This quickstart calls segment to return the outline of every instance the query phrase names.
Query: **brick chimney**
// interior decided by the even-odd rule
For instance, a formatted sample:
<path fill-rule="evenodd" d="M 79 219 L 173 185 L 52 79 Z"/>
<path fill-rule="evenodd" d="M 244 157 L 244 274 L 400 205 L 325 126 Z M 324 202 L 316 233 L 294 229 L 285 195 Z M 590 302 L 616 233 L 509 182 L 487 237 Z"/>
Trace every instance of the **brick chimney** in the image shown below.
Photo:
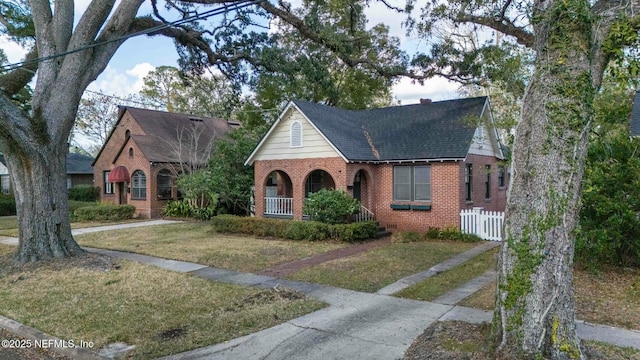
<path fill-rule="evenodd" d="M 424 105 L 429 104 L 432 102 L 432 99 L 426 98 L 421 98 L 420 100 L 420 104 Z"/>

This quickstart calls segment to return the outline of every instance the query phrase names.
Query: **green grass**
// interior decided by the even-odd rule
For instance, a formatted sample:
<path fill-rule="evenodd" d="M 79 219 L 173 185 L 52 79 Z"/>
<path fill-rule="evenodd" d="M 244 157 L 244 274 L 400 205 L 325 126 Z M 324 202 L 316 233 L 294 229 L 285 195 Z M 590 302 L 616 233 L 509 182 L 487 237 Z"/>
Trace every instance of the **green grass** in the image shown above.
<path fill-rule="evenodd" d="M 6 216 L 4 217 L 0 217 L 0 236 L 14 237 L 18 237 L 19 232 L 18 227 L 17 216 Z M 100 222 L 96 221 L 78 222 L 71 221 L 71 225 L 72 229 L 75 229 L 117 224 L 143 221 L 148 219 L 128 219 L 130 220 Z"/>
<path fill-rule="evenodd" d="M 429 278 L 417 284 L 407 288 L 393 295 L 400 297 L 426 301 L 430 301 L 440 296 L 483 274 L 487 271 L 496 269 L 496 257 L 497 249 L 495 249 L 481 254 L 458 266 Z"/>
<path fill-rule="evenodd" d="M 192 275 L 183 274 L 119 259 L 116 267 L 106 266 L 104 258 L 93 255 L 64 262 L 60 261 L 34 265 L 29 264 L 23 268 L 12 268 L 8 255 L 14 248 L 0 245 L 0 314 L 63 339 L 83 340 L 95 343 L 94 351 L 112 342 L 123 342 L 137 346 L 131 358 L 147 359 L 188 350 L 221 342 L 267 328 L 323 307 L 323 303 L 305 298 L 300 294 L 287 291 L 264 290 L 212 282 Z M 163 337 L 162 333 L 184 333 L 174 338 Z"/>
<path fill-rule="evenodd" d="M 457 242 L 432 241 L 432 242 L 398 243 L 393 243 L 356 256 L 330 261 L 301 271 L 290 275 L 291 279 L 325 284 L 359 291 L 374 292 L 404 277 L 427 269 L 457 254 L 478 245 L 474 244 Z"/>
<path fill-rule="evenodd" d="M 139 228 L 135 228 L 112 231 L 107 234 L 99 233 L 87 234 L 75 237 L 81 246 L 121 250 L 172 259 L 193 262 L 209 266 L 236 270 L 246 272 L 256 272 L 275 265 L 319 254 L 348 245 L 340 243 L 258 239 L 254 237 L 219 234 L 212 231 L 211 225 L 207 222 L 194 222 Z"/>

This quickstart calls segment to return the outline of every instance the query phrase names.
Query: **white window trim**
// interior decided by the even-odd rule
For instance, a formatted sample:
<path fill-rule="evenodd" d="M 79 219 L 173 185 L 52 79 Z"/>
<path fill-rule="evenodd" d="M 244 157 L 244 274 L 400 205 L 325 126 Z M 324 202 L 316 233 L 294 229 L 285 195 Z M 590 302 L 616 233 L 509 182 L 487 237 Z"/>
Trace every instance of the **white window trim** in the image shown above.
<path fill-rule="evenodd" d="M 295 148 L 303 147 L 303 127 L 301 122 L 299 121 L 295 121 L 291 123 L 290 128 L 290 147 Z M 298 145 L 294 145 L 294 125 L 295 125 L 298 124 L 299 126 L 300 131 L 299 138 L 299 143 Z"/>

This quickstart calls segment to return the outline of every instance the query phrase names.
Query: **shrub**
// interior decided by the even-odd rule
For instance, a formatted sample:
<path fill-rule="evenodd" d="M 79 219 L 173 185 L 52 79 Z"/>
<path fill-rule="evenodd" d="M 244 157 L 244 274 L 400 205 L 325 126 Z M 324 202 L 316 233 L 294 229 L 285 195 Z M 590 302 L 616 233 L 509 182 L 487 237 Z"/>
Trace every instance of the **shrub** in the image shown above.
<path fill-rule="evenodd" d="M 75 219 L 79 221 L 114 221 L 128 219 L 132 219 L 135 209 L 134 205 L 123 205 L 101 204 L 78 208 L 74 212 Z"/>
<path fill-rule="evenodd" d="M 331 225 L 315 221 L 300 221 L 260 218 L 239 217 L 232 215 L 220 215 L 212 218 L 212 225 L 215 231 L 225 233 L 241 233 L 256 236 L 270 236 L 294 240 L 303 240 L 316 241 L 330 239 L 351 242 L 372 239 L 377 231 L 377 227 L 375 223 L 371 222 L 363 222 L 359 223 Z"/>
<path fill-rule="evenodd" d="M 0 216 L 3 216 L 16 215 L 16 205 L 15 200 L 12 196 L 0 194 Z"/>
<path fill-rule="evenodd" d="M 98 200 L 100 195 L 100 188 L 90 185 L 77 185 L 68 189 L 68 196 L 69 200 L 79 201 L 84 202 L 94 202 Z"/>
<path fill-rule="evenodd" d="M 194 218 L 200 220 L 209 220 L 216 214 L 215 205 L 211 206 L 200 207 L 196 206 L 193 202 L 187 199 L 182 199 L 184 200 L 171 201 L 166 204 L 162 211 L 164 216 L 173 217 L 179 217 Z"/>
<path fill-rule="evenodd" d="M 483 240 L 475 235 L 462 233 L 459 229 L 452 227 L 448 227 L 446 228 L 430 228 L 425 233 L 415 232 L 397 232 L 393 234 L 392 239 L 393 242 L 397 242 L 404 243 L 426 241 L 434 239 L 435 240 L 443 240 L 467 242 L 477 242 Z"/>
<path fill-rule="evenodd" d="M 75 210 L 85 207 L 98 205 L 100 203 L 94 202 L 96 201 L 89 202 L 81 201 L 69 200 L 68 203 L 70 218 L 71 220 L 75 221 L 76 219 L 75 214 Z"/>
<path fill-rule="evenodd" d="M 357 214 L 360 210 L 360 202 L 342 190 L 329 190 L 323 189 L 312 194 L 305 200 L 303 209 L 304 213 L 309 215 L 312 220 L 330 224 L 337 224 L 346 223 L 350 215 Z"/>

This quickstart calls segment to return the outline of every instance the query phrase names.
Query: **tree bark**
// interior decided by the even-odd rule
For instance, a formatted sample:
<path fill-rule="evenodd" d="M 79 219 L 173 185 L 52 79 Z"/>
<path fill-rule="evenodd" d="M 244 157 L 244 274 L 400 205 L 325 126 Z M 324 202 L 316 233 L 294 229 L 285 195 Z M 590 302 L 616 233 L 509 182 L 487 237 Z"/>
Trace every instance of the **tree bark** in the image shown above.
<path fill-rule="evenodd" d="M 582 176 L 584 171 L 588 135 L 592 121 L 592 104 L 597 85 L 593 81 L 591 67 L 592 48 L 590 11 L 588 2 L 580 0 L 556 1 L 536 1 L 533 12 L 535 39 L 534 49 L 536 53 L 535 72 L 524 97 L 521 121 L 517 127 L 512 160 L 512 176 L 507 204 L 504 242 L 500 252 L 500 262 L 497 305 L 494 315 L 494 328 L 500 341 L 498 351 L 508 358 L 533 358 L 540 355 L 553 359 L 575 359 L 584 358 L 575 329 L 573 282 L 574 229 L 577 221 Z"/>
<path fill-rule="evenodd" d="M 19 226 L 19 247 L 14 260 L 21 263 L 56 258 L 62 258 L 85 253 L 74 240 L 72 236 L 69 220 L 69 210 L 67 200 L 66 175 L 66 157 L 67 149 L 62 146 L 55 147 L 52 143 L 51 147 L 38 149 L 34 148 L 22 154 L 8 154 L 7 161 L 13 183 Z"/>

